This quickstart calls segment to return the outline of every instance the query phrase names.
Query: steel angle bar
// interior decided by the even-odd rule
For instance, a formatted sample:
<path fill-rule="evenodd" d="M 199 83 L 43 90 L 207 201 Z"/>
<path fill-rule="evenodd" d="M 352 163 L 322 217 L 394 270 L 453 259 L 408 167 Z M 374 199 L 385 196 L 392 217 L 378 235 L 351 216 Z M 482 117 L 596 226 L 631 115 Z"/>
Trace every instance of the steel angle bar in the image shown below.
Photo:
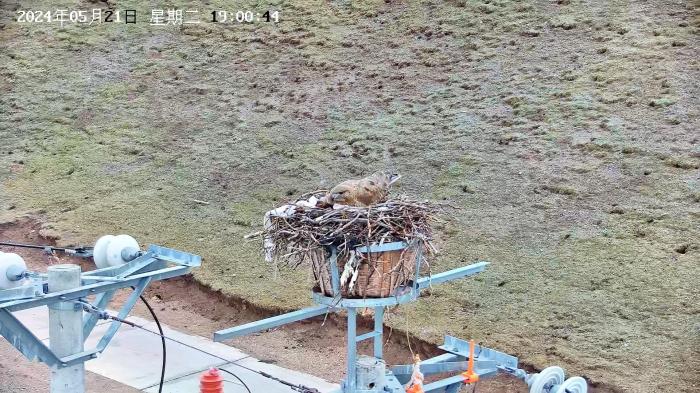
<path fill-rule="evenodd" d="M 433 285 L 455 280 L 458 279 L 476 274 L 484 271 L 489 264 L 489 262 L 478 262 L 473 264 L 444 272 L 435 274 L 428 277 L 423 277 L 418 280 L 418 285 L 419 289 L 424 289 Z"/>
<path fill-rule="evenodd" d="M 315 292 L 312 295 L 314 302 L 318 304 L 325 305 L 329 307 L 350 308 L 369 308 L 384 307 L 407 303 L 417 299 L 417 292 L 412 291 L 410 288 L 407 288 L 407 292 L 403 294 L 395 296 L 383 298 L 372 298 L 358 299 L 336 298 L 325 296 L 319 293 Z"/>
<path fill-rule="evenodd" d="M 57 367 L 65 367 L 84 362 L 88 360 L 96 358 L 98 353 L 101 352 L 96 348 L 84 351 L 61 358 L 61 364 Z"/>
<path fill-rule="evenodd" d="M 140 257 L 128 263 L 129 266 L 118 274 L 115 276 L 118 278 L 125 278 L 131 275 L 135 274 L 149 266 L 158 261 L 158 259 L 151 257 L 145 256 L 147 257 Z"/>
<path fill-rule="evenodd" d="M 457 384 L 464 384 L 464 377 L 460 375 L 456 376 L 450 377 L 443 379 L 427 384 L 423 386 L 423 390 L 425 393 L 438 392 L 442 392 L 446 387 Z"/>
<path fill-rule="evenodd" d="M 496 361 L 492 360 L 483 360 L 475 359 L 474 368 L 479 374 L 483 372 L 498 372 L 499 365 Z"/>
<path fill-rule="evenodd" d="M 161 261 L 146 254 L 119 267 L 119 269 L 108 269 L 90 271 L 85 274 L 81 275 L 81 279 L 84 285 L 88 283 L 106 282 L 121 282 L 126 281 L 133 275 L 149 267 L 151 268 L 146 271 L 153 271 L 164 268 L 166 267 L 166 263 Z"/>
<path fill-rule="evenodd" d="M 0 333 L 3 337 L 26 357 L 32 361 L 38 359 L 51 367 L 56 367 L 62 362 L 47 346 L 28 329 L 15 317 L 8 311 L 4 309 L 0 309 Z"/>
<path fill-rule="evenodd" d="M 171 262 L 190 267 L 197 267 L 201 265 L 201 256 L 184 252 L 169 248 L 156 245 L 148 245 L 148 253 L 150 253 L 157 259 Z"/>
<path fill-rule="evenodd" d="M 475 344 L 475 360 L 481 361 L 488 360 L 496 361 L 498 367 L 508 367 L 514 369 L 518 367 L 518 358 L 514 356 L 489 348 L 478 345 Z M 469 341 L 464 340 L 449 336 L 445 336 L 445 344 L 438 347 L 441 349 L 448 352 L 462 356 L 468 357 L 469 353 Z"/>
<path fill-rule="evenodd" d="M 148 278 L 153 281 L 166 279 L 176 277 L 188 272 L 192 269 L 187 266 L 174 266 L 154 271 L 142 273 L 129 277 L 126 281 L 112 282 L 100 282 L 82 286 L 72 290 L 50 293 L 42 297 L 13 301 L 5 303 L 0 303 L 0 309 L 5 309 L 9 311 L 16 311 L 46 305 L 60 301 L 72 300 L 108 291 L 137 285 L 143 278 Z"/>
<path fill-rule="evenodd" d="M 136 303 L 148 284 L 153 280 L 149 277 L 144 277 L 138 282 L 118 313 L 118 318 L 124 320 L 127 316 Z M 99 342 L 96 348 L 100 353 L 104 350 L 118 330 L 122 323 L 118 321 L 113 321 Z"/>
<path fill-rule="evenodd" d="M 374 355 L 376 358 L 383 359 L 383 331 L 384 311 L 384 307 L 374 307 L 374 332 L 378 334 L 374 338 L 373 346 L 374 348 Z"/>
<path fill-rule="evenodd" d="M 38 291 L 35 285 L 24 285 L 14 288 L 0 290 L 0 302 L 31 298 L 37 295 Z"/>
<path fill-rule="evenodd" d="M 98 295 L 93 303 L 92 303 L 94 307 L 101 310 L 105 310 L 107 307 L 116 291 L 117 290 L 110 290 L 102 293 Z M 98 315 L 94 313 L 86 313 L 83 319 L 83 330 L 84 338 L 88 337 L 94 328 L 98 320 Z"/>
<path fill-rule="evenodd" d="M 368 246 L 363 246 L 355 248 L 355 250 L 364 253 L 377 253 L 389 251 L 395 251 L 407 248 L 409 244 L 405 242 L 389 242 L 391 243 L 376 244 Z"/>
<path fill-rule="evenodd" d="M 356 393 L 356 373 L 357 345 L 356 337 L 357 321 L 357 314 L 355 308 L 351 307 L 347 309 L 347 357 L 345 385 L 347 393 Z"/>
<path fill-rule="evenodd" d="M 465 360 L 466 358 L 462 356 L 450 353 L 446 353 L 446 354 L 439 355 L 435 357 L 424 360 L 421 362 L 421 366 L 422 365 L 445 362 L 452 362 Z"/>
<path fill-rule="evenodd" d="M 423 386 L 423 390 L 425 393 L 438 392 L 442 392 L 445 388 L 459 384 L 464 384 L 464 376 L 460 375 L 454 376 L 443 379 L 427 384 Z M 485 378 L 493 376 L 498 373 L 498 368 L 489 368 L 485 369 L 480 369 L 474 370 L 480 377 Z"/>
<path fill-rule="evenodd" d="M 214 333 L 214 341 L 218 342 L 232 338 L 266 330 L 305 319 L 323 315 L 329 312 L 333 312 L 337 310 L 325 305 L 321 305 L 303 309 L 253 322 L 231 328 L 218 331 Z"/>
<path fill-rule="evenodd" d="M 83 285 L 87 285 L 96 283 L 105 282 L 122 282 L 127 280 L 127 279 L 110 276 L 101 276 L 83 275 L 85 276 L 81 276 L 81 280 L 83 283 Z"/>
<path fill-rule="evenodd" d="M 468 362 L 464 361 L 457 362 L 448 362 L 425 364 L 421 363 L 420 367 L 420 371 L 424 374 L 428 375 L 433 374 L 455 372 L 463 371 L 467 370 Z M 411 375 L 413 371 L 413 365 L 398 365 L 391 368 L 392 373 L 395 375 Z"/>
<path fill-rule="evenodd" d="M 123 273 L 131 269 L 136 264 L 140 263 L 141 261 L 148 260 L 152 262 L 156 262 L 158 261 L 151 253 L 147 253 L 127 263 L 116 266 L 112 266 L 104 268 L 92 270 L 85 273 L 87 275 L 99 277 L 117 277 L 119 276 L 124 277 Z M 158 268 L 163 268 L 167 266 L 166 262 L 161 262 Z"/>
<path fill-rule="evenodd" d="M 360 342 L 369 339 L 374 338 L 382 334 L 381 332 L 372 331 L 358 336 L 356 338 L 356 342 Z"/>

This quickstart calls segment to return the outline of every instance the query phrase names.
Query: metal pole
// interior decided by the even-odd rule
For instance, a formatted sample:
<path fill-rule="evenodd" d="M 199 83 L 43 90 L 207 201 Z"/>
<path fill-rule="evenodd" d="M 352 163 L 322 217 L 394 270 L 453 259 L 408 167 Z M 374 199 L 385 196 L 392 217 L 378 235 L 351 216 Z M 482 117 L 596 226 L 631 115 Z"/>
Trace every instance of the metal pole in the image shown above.
<path fill-rule="evenodd" d="M 59 358 L 75 354 L 83 351 L 83 317 L 82 308 L 78 303 L 71 302 L 59 302 L 49 305 L 49 326 L 50 348 Z M 71 366 L 51 369 L 50 393 L 85 393 L 85 387 L 84 381 L 85 376 L 84 362 Z M 71 264 L 52 265 L 48 269 L 48 292 L 57 292 L 71 289 L 81 286 L 81 271 L 80 266 Z"/>
<path fill-rule="evenodd" d="M 374 332 L 377 334 L 374 338 L 374 357 L 381 359 L 383 359 L 383 327 L 384 307 L 383 306 L 379 307 L 374 307 Z"/>
<path fill-rule="evenodd" d="M 355 393 L 356 389 L 356 358 L 357 354 L 356 329 L 357 325 L 356 320 L 356 309 L 352 307 L 347 307 L 348 321 L 348 351 L 346 385 L 346 389 L 344 393 Z"/>

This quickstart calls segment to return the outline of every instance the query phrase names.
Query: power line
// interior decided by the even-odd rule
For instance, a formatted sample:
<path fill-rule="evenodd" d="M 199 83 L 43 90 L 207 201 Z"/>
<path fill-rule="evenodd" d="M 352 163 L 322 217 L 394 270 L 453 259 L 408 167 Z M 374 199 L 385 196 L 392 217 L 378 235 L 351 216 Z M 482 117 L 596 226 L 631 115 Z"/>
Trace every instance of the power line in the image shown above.
<path fill-rule="evenodd" d="M 87 256 L 91 255 L 93 247 L 85 247 L 81 246 L 77 247 L 59 247 L 48 245 L 42 245 L 19 243 L 14 242 L 0 241 L 0 246 L 15 247 L 19 248 L 40 249 L 50 253 L 53 251 L 60 251 L 70 255 L 83 256 Z"/>
<path fill-rule="evenodd" d="M 225 358 L 196 347 L 176 339 L 163 334 L 162 335 L 158 333 L 139 325 L 135 324 L 134 327 L 163 338 L 179 344 L 207 355 L 214 357 L 227 363 L 231 363 L 232 365 L 236 365 L 240 367 L 254 372 L 259 373 L 258 371 L 244 366 L 235 364 L 234 361 Z"/>
<path fill-rule="evenodd" d="M 87 301 L 81 300 L 75 302 L 81 304 L 86 312 L 96 314 L 99 319 L 110 320 L 131 326 L 142 330 L 160 337 L 162 346 L 162 359 L 161 372 L 158 392 L 162 393 L 165 381 L 165 373 L 167 361 L 167 354 L 165 340 L 167 339 L 187 347 L 217 358 L 232 364 L 234 363 L 221 357 L 192 346 L 172 338 L 165 335 L 159 320 L 154 310 L 144 297 L 140 294 L 141 301 L 146 305 L 158 328 L 159 332 L 155 332 L 148 329 L 133 322 L 110 315 L 109 313 L 96 307 Z M 219 371 L 224 371 L 239 380 L 248 393 L 252 393 L 243 380 L 233 373 L 227 370 L 221 369 Z"/>
<path fill-rule="evenodd" d="M 241 382 L 241 383 L 245 388 L 248 392 L 248 393 L 252 393 L 248 387 L 243 381 L 243 380 L 238 377 L 237 375 L 230 371 L 222 368 L 218 369 L 231 375 Z"/>
<path fill-rule="evenodd" d="M 319 393 L 317 389 L 311 388 L 300 384 L 296 384 L 274 377 L 271 375 L 261 371 L 253 369 L 237 363 L 234 361 L 204 350 L 168 336 L 163 333 L 156 332 L 127 320 L 112 319 L 110 315 L 109 318 L 118 322 L 123 323 L 160 337 L 163 340 L 169 340 L 176 343 L 223 361 L 233 366 L 236 366 L 260 375 L 268 379 L 271 379 L 289 387 L 293 390 L 303 393 Z M 219 370 L 230 374 L 240 381 L 243 387 L 250 393 L 252 393 L 250 389 L 243 380 L 233 373 L 231 371 L 220 368 Z M 161 330 L 158 330 L 162 332 L 159 322 L 155 322 Z M 162 378 L 161 385 L 163 382 L 164 378 Z M 155 311 L 151 314 L 154 315 Z"/>

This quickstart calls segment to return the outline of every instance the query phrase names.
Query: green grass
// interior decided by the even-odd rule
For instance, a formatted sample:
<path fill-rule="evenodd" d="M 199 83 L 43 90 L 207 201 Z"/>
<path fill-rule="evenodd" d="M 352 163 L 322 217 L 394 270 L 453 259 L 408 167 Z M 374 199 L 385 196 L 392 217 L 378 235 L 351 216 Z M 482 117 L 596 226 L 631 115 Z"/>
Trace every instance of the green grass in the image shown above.
<path fill-rule="evenodd" d="M 432 263 L 436 272 L 484 259 L 492 262 L 486 274 L 433 289 L 429 299 L 394 311 L 388 324 L 436 342 L 446 333 L 473 338 L 516 355 L 536 368 L 559 363 L 571 373 L 630 392 L 690 391 L 698 379 L 686 367 L 699 360 L 696 343 L 698 259 L 697 107 L 697 33 L 689 6 L 678 3 L 474 1 L 444 2 L 277 2 L 269 7 L 282 9 L 281 24 L 201 25 L 177 29 L 136 25 L 64 26 L 15 24 L 13 5 L 2 5 L 0 84 L 0 219 L 9 220 L 27 212 L 41 215 L 65 243 L 88 242 L 105 233 L 129 233 L 144 242 L 158 243 L 202 254 L 204 263 L 194 278 L 225 293 L 274 309 L 294 309 L 309 303 L 307 271 L 283 271 L 277 282 L 272 279 L 272 267 L 263 262 L 259 243 L 242 237 L 260 229 L 263 213 L 289 197 L 379 170 L 396 170 L 404 175 L 396 191 L 422 198 L 443 199 L 461 207 L 455 218 L 438 227 L 441 256 Z M 218 0 L 208 5 L 179 1 L 174 6 L 199 8 L 203 14 L 229 4 Z M 242 9 L 267 10 L 268 4 L 248 1 L 235 5 Z M 145 18 L 148 10 L 133 1 L 119 3 L 119 8 L 137 8 Z M 38 2 L 21 5 L 25 9 L 46 7 Z"/>

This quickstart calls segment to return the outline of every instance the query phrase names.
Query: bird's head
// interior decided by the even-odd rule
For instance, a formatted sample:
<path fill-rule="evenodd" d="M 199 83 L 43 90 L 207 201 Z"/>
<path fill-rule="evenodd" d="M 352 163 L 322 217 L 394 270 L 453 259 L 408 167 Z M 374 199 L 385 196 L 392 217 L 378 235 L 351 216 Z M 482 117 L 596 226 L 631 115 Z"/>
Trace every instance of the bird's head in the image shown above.
<path fill-rule="evenodd" d="M 327 195 L 327 200 L 332 204 L 336 203 L 339 204 L 343 204 L 349 201 L 350 199 L 351 188 L 345 184 L 341 184 L 331 189 Z"/>

